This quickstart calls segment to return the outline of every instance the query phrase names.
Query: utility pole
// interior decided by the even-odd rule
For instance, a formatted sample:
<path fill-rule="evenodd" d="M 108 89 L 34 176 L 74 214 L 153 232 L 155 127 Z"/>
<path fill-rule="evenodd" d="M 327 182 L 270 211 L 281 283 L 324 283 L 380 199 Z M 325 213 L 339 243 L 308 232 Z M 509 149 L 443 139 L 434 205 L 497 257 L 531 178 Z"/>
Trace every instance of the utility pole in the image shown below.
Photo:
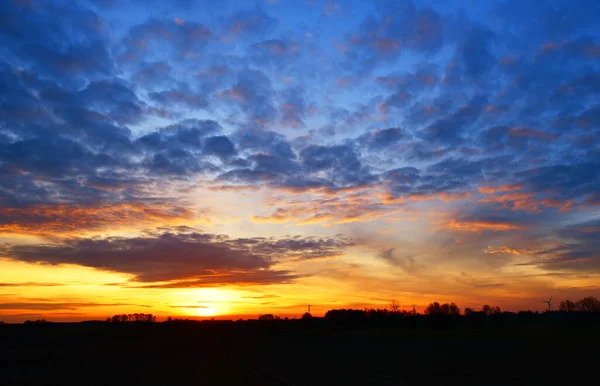
<path fill-rule="evenodd" d="M 308 314 L 310 314 L 310 310 L 311 306 L 312 305 L 308 304 Z"/>

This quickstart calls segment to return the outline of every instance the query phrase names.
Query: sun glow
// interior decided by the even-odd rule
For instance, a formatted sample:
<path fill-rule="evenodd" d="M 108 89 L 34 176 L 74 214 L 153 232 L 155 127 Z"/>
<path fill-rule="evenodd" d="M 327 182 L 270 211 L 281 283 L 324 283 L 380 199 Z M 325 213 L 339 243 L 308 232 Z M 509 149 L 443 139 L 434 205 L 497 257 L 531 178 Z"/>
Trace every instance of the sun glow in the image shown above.
<path fill-rule="evenodd" d="M 207 317 L 214 316 L 218 314 L 218 312 L 217 308 L 213 305 L 207 305 L 209 306 L 204 306 L 201 308 L 196 308 L 195 312 L 197 316 Z"/>

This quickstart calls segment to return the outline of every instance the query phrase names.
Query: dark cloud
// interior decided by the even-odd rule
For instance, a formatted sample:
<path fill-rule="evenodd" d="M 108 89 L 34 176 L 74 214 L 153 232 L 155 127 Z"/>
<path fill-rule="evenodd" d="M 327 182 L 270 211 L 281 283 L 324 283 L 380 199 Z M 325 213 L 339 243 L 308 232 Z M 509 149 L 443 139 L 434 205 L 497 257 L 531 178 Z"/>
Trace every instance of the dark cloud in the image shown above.
<path fill-rule="evenodd" d="M 570 165 L 555 165 L 529 169 L 516 174 L 519 180 L 532 189 L 537 192 L 551 194 L 553 198 L 564 199 L 582 197 L 600 190 L 600 163 L 589 162 Z"/>
<path fill-rule="evenodd" d="M 494 4 L 494 12 L 513 30 L 516 35 L 527 36 L 529 40 L 553 40 L 579 32 L 584 31 L 596 22 L 594 15 L 600 11 L 600 6 L 595 0 L 560 0 L 553 2 L 552 6 L 540 7 L 516 0 L 510 0 Z"/>
<path fill-rule="evenodd" d="M 342 145 L 326 146 L 312 145 L 303 149 L 299 155 L 300 161 L 305 170 L 309 173 L 316 173 L 323 172 L 327 175 L 326 179 L 334 186 L 338 187 L 357 186 L 374 182 L 375 178 L 370 172 L 368 167 L 364 166 L 355 150 L 349 145 Z"/>
<path fill-rule="evenodd" d="M 466 130 L 473 125 L 481 114 L 485 101 L 485 97 L 477 97 L 472 99 L 469 103 L 459 108 L 450 114 L 436 121 L 417 134 L 424 140 L 453 145 L 463 141 Z"/>
<path fill-rule="evenodd" d="M 345 65 L 349 70 L 358 71 L 370 71 L 380 63 L 397 58 L 405 50 L 427 53 L 434 53 L 442 47 L 443 41 L 442 25 L 439 14 L 431 8 L 416 8 L 411 0 L 404 2 L 377 2 L 377 12 L 367 16 L 361 24 L 359 30 L 351 35 L 346 42 L 347 48 L 345 52 L 346 60 Z"/>
<path fill-rule="evenodd" d="M 485 26 L 475 26 L 466 36 L 458 48 L 458 54 L 461 61 L 464 66 L 466 74 L 473 77 L 480 77 L 490 70 L 495 62 L 495 58 L 491 48 L 492 40 L 494 36 L 492 31 Z"/>
<path fill-rule="evenodd" d="M 589 220 L 557 229 L 555 233 L 556 239 L 551 242 L 546 241 L 547 247 L 533 251 L 532 253 L 534 260 L 526 264 L 534 265 L 546 270 L 560 272 L 598 272 L 600 269 L 600 256 L 598 252 L 600 249 L 600 221 L 596 220 Z"/>
<path fill-rule="evenodd" d="M 270 79 L 263 72 L 255 70 L 247 70 L 239 73 L 237 82 L 230 88 L 224 91 L 222 95 L 227 101 L 236 103 L 241 107 L 242 111 L 246 113 L 252 124 L 262 126 L 273 121 L 276 111 L 273 102 L 273 90 Z"/>
<path fill-rule="evenodd" d="M 241 37 L 248 36 L 259 36 L 273 30 L 277 24 L 277 20 L 270 16 L 260 9 L 255 9 L 253 10 L 243 10 L 235 12 L 228 17 L 224 17 L 220 20 L 223 27 L 230 33 Z"/>
<path fill-rule="evenodd" d="M 374 150 L 380 150 L 384 148 L 390 147 L 394 145 L 405 137 L 405 134 L 402 129 L 398 128 L 388 128 L 386 129 L 376 130 L 368 133 L 361 136 L 358 140 L 366 145 L 369 149 Z"/>
<path fill-rule="evenodd" d="M 259 151 L 268 153 L 281 158 L 292 159 L 297 158 L 286 138 L 281 134 L 271 131 L 256 129 L 242 129 L 233 134 L 233 138 L 241 149 L 251 151 Z"/>
<path fill-rule="evenodd" d="M 121 61 L 136 61 L 148 55 L 151 55 L 154 50 L 161 50 L 163 53 L 170 52 L 179 60 L 186 59 L 193 59 L 199 56 L 202 51 L 212 37 L 212 32 L 207 27 L 200 23 L 193 21 L 186 21 L 178 22 L 174 20 L 158 19 L 154 18 L 131 28 L 128 35 L 123 42 L 123 51 L 120 57 Z"/>
<path fill-rule="evenodd" d="M 152 100 L 157 102 L 161 105 L 173 106 L 174 105 L 182 105 L 185 107 L 193 109 L 201 109 L 208 106 L 208 102 L 205 97 L 190 90 L 182 90 L 172 89 L 163 91 L 150 93 L 149 96 Z"/>
<path fill-rule="evenodd" d="M 68 5 L 52 2 L 40 2 L 31 7 L 23 7 L 12 1 L 4 1 L 0 7 L 0 14 L 4 15 L 0 30 L 0 41 L 4 47 L 5 55 L 13 61 L 46 75 L 56 76 L 67 82 L 74 76 L 90 76 L 107 75 L 113 72 L 114 66 L 107 47 L 107 41 L 104 35 L 106 26 L 96 13 L 77 5 Z"/>
<path fill-rule="evenodd" d="M 440 193 L 463 193 L 475 188 L 482 179 L 483 175 L 482 172 L 483 164 L 478 161 L 471 161 L 459 158 L 446 158 L 422 170 L 412 167 L 405 167 L 388 171 L 384 175 L 384 180 L 389 191 L 394 196 L 425 196 L 434 195 Z"/>
<path fill-rule="evenodd" d="M 275 238 L 243 238 L 233 239 L 226 236 L 203 233 L 187 228 L 175 228 L 175 229 L 149 233 L 138 237 L 128 238 L 117 237 L 69 239 L 58 245 L 16 245 L 3 248 L 2 254 L 15 260 L 56 265 L 61 264 L 74 264 L 133 275 L 135 281 L 146 282 L 194 280 L 199 283 L 204 280 L 208 283 L 228 283 L 227 276 L 231 274 L 235 281 L 245 278 L 263 279 L 268 282 L 271 273 L 285 282 L 293 279 L 286 277 L 288 273 L 271 269 L 276 262 L 300 259 L 309 259 L 336 256 L 341 253 L 344 247 L 351 245 L 350 241 L 342 237 L 332 238 L 293 237 Z"/>
<path fill-rule="evenodd" d="M 249 47 L 248 52 L 250 60 L 257 64 L 263 65 L 268 64 L 278 67 L 283 67 L 292 64 L 294 60 L 298 58 L 301 54 L 300 48 L 297 42 L 290 39 L 270 39 L 252 45 Z"/>

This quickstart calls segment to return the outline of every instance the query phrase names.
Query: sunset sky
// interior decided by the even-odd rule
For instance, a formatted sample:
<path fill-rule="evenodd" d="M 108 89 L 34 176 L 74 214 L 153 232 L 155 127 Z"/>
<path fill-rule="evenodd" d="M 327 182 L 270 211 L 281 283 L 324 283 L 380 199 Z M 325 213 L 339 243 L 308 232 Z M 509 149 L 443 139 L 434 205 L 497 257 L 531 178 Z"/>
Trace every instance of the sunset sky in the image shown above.
<path fill-rule="evenodd" d="M 317 1 L 92 0 L 80 1 L 6 0 L 0 2 L 0 321 L 13 322 L 42 318 L 54 321 L 100 320 L 117 313 L 152 313 L 160 317 L 256 317 L 262 312 L 297 318 L 310 303 L 315 316 L 333 308 L 386 307 L 394 299 L 405 309 L 423 309 L 430 301 L 455 302 L 462 308 L 492 304 L 508 310 L 543 310 L 550 295 L 554 302 L 600 294 L 600 2 L 596 0 L 463 0 Z"/>

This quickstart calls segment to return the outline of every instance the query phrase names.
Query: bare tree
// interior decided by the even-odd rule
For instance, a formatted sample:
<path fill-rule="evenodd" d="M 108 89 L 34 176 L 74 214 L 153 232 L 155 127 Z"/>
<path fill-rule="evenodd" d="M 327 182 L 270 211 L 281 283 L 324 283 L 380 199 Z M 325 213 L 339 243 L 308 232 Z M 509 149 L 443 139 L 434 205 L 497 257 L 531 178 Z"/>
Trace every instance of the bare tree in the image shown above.
<path fill-rule="evenodd" d="M 559 310 L 565 312 L 573 312 L 577 311 L 577 305 L 573 302 L 569 300 L 564 300 L 566 301 L 561 301 L 559 306 Z"/>
<path fill-rule="evenodd" d="M 396 313 L 398 313 L 400 310 L 400 304 L 393 300 L 390 304 L 390 308 L 391 312 Z"/>
<path fill-rule="evenodd" d="M 577 310 L 581 312 L 600 312 L 600 301 L 594 297 L 590 296 L 577 301 L 576 306 L 577 306 Z"/>

